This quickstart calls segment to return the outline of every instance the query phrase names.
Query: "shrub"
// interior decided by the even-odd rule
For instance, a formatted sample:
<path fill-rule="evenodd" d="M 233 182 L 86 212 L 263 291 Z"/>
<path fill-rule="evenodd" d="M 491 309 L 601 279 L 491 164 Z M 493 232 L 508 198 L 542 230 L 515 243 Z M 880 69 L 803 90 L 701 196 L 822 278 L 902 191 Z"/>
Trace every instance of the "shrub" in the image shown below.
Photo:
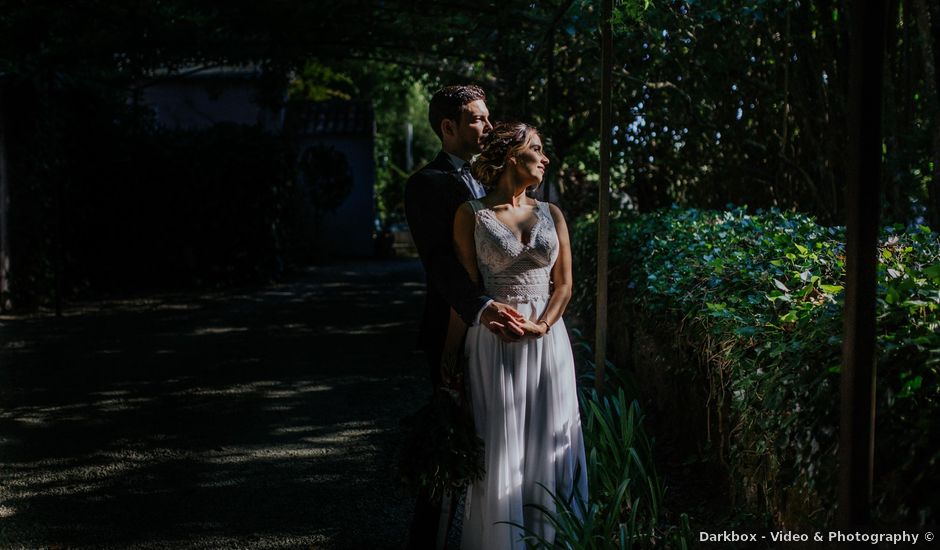
<path fill-rule="evenodd" d="M 687 347 L 706 365 L 712 418 L 717 417 L 720 459 L 728 467 L 733 492 L 749 505 L 771 512 L 779 522 L 792 525 L 831 525 L 835 501 L 844 270 L 844 227 L 823 227 L 807 216 L 776 211 L 748 214 L 743 207 L 721 212 L 673 208 L 645 215 L 613 219 L 611 230 L 611 307 L 636 324 L 655 322 L 676 331 Z M 937 234 L 921 226 L 885 228 L 878 249 L 878 350 L 875 495 L 876 515 L 883 523 L 904 522 L 922 524 L 935 521 L 940 500 L 938 459 L 940 455 L 940 388 L 938 370 L 940 359 L 940 248 Z M 576 307 L 584 308 L 593 299 L 595 219 L 589 215 L 575 223 Z M 680 375 L 697 376 L 698 365 L 675 365 Z"/>
<path fill-rule="evenodd" d="M 604 396 L 593 389 L 593 366 L 588 358 L 592 353 L 588 344 L 579 340 L 576 344 L 583 373 L 579 390 L 579 403 L 587 458 L 588 498 L 586 502 L 579 494 L 564 499 L 552 493 L 555 511 L 542 509 L 555 528 L 555 540 L 551 543 L 531 533 L 526 538 L 527 544 L 538 548 L 601 549 L 656 549 L 663 548 L 682 550 L 689 547 L 692 539 L 687 515 L 679 515 L 680 526 L 669 524 L 672 517 L 664 505 L 667 486 L 656 470 L 653 453 L 654 445 L 644 428 L 644 417 L 640 406 L 633 393 L 634 384 L 628 375 L 608 364 Z"/>

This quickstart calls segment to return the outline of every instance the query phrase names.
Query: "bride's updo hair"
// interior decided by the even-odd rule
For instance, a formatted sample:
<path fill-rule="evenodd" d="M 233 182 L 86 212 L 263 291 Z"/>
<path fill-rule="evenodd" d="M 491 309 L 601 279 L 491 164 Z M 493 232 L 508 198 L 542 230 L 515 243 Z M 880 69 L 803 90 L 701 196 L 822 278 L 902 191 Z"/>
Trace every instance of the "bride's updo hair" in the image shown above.
<path fill-rule="evenodd" d="M 505 169 L 507 160 L 527 146 L 537 131 L 533 126 L 520 122 L 505 122 L 496 124 L 491 131 L 483 137 L 481 144 L 482 151 L 471 164 L 471 172 L 474 178 L 487 188 L 493 187 Z"/>

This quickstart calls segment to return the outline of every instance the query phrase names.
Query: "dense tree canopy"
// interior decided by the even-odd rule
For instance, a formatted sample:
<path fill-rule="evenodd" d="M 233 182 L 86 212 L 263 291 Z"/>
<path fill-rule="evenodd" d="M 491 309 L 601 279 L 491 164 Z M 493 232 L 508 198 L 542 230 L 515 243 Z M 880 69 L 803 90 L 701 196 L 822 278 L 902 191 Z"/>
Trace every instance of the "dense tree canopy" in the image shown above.
<path fill-rule="evenodd" d="M 495 119 L 525 119 L 541 128 L 553 157 L 549 177 L 561 192 L 561 203 L 572 215 L 595 208 L 600 73 L 597 4 L 589 0 L 452 2 L 396 0 L 243 2 L 214 3 L 189 0 L 124 3 L 93 1 L 68 4 L 3 0 L 0 4 L 0 69 L 8 118 L 12 192 L 21 191 L 19 209 L 35 209 L 37 219 L 53 220 L 54 184 L 66 195 L 95 181 L 66 176 L 85 158 L 68 145 L 92 127 L 113 136 L 133 127 L 146 127 L 146 114 L 129 109 L 128 94 L 157 78 L 155 70 L 205 64 L 253 64 L 264 68 L 272 102 L 288 82 L 291 98 L 350 98 L 372 100 L 377 119 L 378 212 L 388 222 L 400 219 L 402 185 L 409 171 L 432 155 L 438 146 L 425 121 L 426 100 L 437 85 L 471 81 L 485 86 Z M 774 206 L 807 212 L 827 223 L 842 223 L 845 177 L 848 17 L 846 1 L 802 2 L 779 0 L 626 0 L 615 3 L 613 181 L 616 207 L 649 210 L 671 204 L 719 208 L 730 202 L 756 208 Z M 888 3 L 889 36 L 885 66 L 884 184 L 887 220 L 904 223 L 936 220 L 940 210 L 940 115 L 936 67 L 940 49 L 940 7 L 924 0 L 893 0 Z M 406 126 L 411 123 L 413 138 L 409 165 Z M 38 241 L 51 243 L 51 221 Z M 77 112 L 79 103 L 96 105 L 95 112 Z M 121 141 L 101 139 L 101 148 Z"/>

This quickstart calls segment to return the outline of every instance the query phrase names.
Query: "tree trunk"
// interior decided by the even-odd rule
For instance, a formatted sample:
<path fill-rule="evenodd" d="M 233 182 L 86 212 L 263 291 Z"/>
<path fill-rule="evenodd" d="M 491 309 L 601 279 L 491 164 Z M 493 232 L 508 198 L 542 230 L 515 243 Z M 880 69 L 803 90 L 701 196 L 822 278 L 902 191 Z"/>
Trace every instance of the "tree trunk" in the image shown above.
<path fill-rule="evenodd" d="M 604 0 L 602 4 L 601 53 L 602 68 L 600 130 L 600 174 L 598 210 L 597 291 L 595 338 L 595 388 L 599 394 L 603 391 L 607 354 L 607 330 L 609 211 L 610 175 L 610 155 L 612 120 L 612 55 L 613 51 L 611 23 L 612 17 L 612 0 Z"/>

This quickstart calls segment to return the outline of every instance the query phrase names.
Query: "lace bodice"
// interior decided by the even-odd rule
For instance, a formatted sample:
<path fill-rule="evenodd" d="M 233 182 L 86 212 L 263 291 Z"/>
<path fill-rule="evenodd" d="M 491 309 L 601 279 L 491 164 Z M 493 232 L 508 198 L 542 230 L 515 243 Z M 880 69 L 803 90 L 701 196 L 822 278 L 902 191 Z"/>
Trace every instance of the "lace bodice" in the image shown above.
<path fill-rule="evenodd" d="M 550 271 L 558 255 L 559 245 L 553 219 L 547 203 L 538 202 L 535 209 L 536 221 L 529 232 L 527 242 L 523 243 L 506 225 L 497 218 L 494 211 L 486 207 L 477 199 L 469 201 L 475 213 L 475 246 L 478 266 L 487 294 L 500 301 L 522 301 L 534 299 L 547 299 L 550 293 Z"/>

